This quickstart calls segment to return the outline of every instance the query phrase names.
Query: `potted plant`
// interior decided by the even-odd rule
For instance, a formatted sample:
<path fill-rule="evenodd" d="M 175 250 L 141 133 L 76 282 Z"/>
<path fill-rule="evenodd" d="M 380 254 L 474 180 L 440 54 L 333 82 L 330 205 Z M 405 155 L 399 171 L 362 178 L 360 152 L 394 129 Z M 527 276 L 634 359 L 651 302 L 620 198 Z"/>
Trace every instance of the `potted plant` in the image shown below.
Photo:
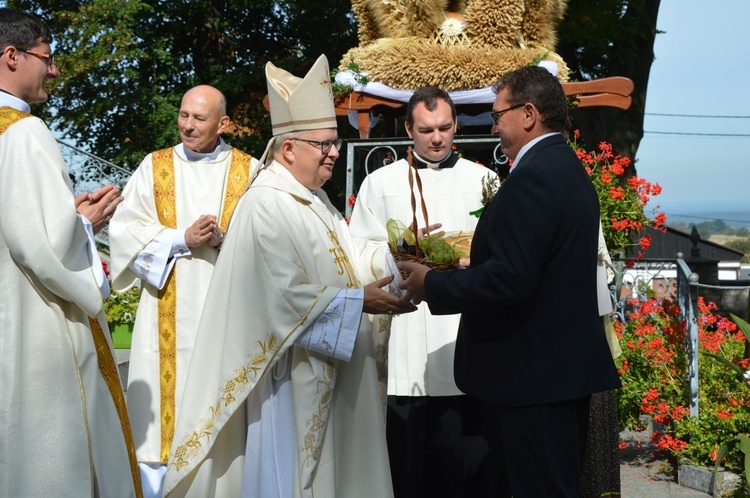
<path fill-rule="evenodd" d="M 112 292 L 110 296 L 104 302 L 105 313 L 112 337 L 113 342 L 115 349 L 126 349 L 130 348 L 133 329 L 141 293 L 140 287 L 136 285 L 121 293 Z"/>

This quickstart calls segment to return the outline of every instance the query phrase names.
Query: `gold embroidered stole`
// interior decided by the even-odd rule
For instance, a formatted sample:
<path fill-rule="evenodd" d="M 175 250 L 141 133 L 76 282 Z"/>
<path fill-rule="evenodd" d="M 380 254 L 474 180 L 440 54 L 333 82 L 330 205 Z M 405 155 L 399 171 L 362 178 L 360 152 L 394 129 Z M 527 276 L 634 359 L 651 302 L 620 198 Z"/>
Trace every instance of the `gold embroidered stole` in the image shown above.
<path fill-rule="evenodd" d="M 0 135 L 2 135 L 10 126 L 24 118 L 32 116 L 30 114 L 20 111 L 10 107 L 0 107 Z"/>
<path fill-rule="evenodd" d="M 231 161 L 226 182 L 225 196 L 223 204 L 219 227 L 222 232 L 226 232 L 232 215 L 237 204 L 247 188 L 250 177 L 251 169 L 251 156 L 233 147 Z"/>
<path fill-rule="evenodd" d="M 99 369 L 112 397 L 122 429 L 126 445 L 135 492 L 137 498 L 143 497 L 140 473 L 137 462 L 131 426 L 127 412 L 126 405 L 118 370 L 102 328 L 97 319 L 89 318 L 90 327 L 92 332 L 98 360 Z M 106 479 L 106 476 L 98 476 L 102 479 Z"/>
<path fill-rule="evenodd" d="M 165 284 L 158 294 L 158 325 L 160 372 L 160 433 L 161 439 L 160 456 L 162 462 L 167 462 L 175 426 L 176 356 L 177 345 L 176 314 L 177 306 L 176 283 L 176 266 L 169 275 Z M 176 206 L 176 194 L 173 147 L 152 153 L 155 204 L 160 223 L 167 228 L 177 229 Z M 251 156 L 236 149 L 232 149 L 230 166 L 228 170 L 225 185 L 225 193 L 219 225 L 220 231 L 225 232 L 237 203 L 244 192 L 249 179 Z"/>

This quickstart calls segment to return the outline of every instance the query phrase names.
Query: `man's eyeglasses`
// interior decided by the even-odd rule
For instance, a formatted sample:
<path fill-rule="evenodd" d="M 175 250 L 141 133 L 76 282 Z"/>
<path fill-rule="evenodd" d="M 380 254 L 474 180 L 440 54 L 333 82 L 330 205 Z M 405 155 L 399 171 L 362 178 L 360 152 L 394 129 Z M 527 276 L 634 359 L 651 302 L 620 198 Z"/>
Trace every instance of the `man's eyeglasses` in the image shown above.
<path fill-rule="evenodd" d="M 49 68 L 55 63 L 54 54 L 49 54 L 28 50 L 21 49 L 16 47 L 16 50 L 36 57 L 43 61 Z M 0 56 L 3 55 L 6 49 L 5 49 L 0 52 Z"/>
<path fill-rule="evenodd" d="M 505 113 L 510 111 L 524 106 L 524 103 L 519 103 L 502 110 L 498 111 L 490 112 L 490 116 L 493 122 L 493 123 L 497 124 L 499 120 Z"/>
<path fill-rule="evenodd" d="M 339 138 L 335 140 L 330 140 L 320 141 L 310 140 L 298 138 L 292 138 L 292 140 L 297 141 L 301 141 L 317 147 L 320 149 L 323 155 L 328 154 L 333 146 L 335 145 L 336 149 L 340 150 L 343 144 L 343 139 Z"/>

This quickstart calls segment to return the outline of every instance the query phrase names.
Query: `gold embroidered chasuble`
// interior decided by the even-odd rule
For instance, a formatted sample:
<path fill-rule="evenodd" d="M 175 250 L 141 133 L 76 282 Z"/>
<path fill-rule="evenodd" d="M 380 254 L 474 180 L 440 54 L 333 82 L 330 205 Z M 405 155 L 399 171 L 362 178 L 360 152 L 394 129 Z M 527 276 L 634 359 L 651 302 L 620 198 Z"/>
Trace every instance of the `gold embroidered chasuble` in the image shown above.
<path fill-rule="evenodd" d="M 177 326 L 176 313 L 177 303 L 176 268 L 170 274 L 164 287 L 159 290 L 158 321 L 159 337 L 161 429 L 161 459 L 166 462 L 174 433 L 177 354 Z M 174 155 L 173 148 L 168 148 L 152 153 L 154 186 L 154 198 L 159 220 L 162 225 L 173 229 L 177 229 L 176 206 L 176 191 L 174 175 Z M 226 232 L 232 214 L 239 199 L 246 189 L 250 171 L 250 156 L 233 148 L 230 162 L 219 224 L 220 231 Z"/>
<path fill-rule="evenodd" d="M 314 203 L 310 191 L 301 186 L 283 166 L 275 162 L 261 172 L 239 204 L 226 239 L 206 299 L 177 425 L 165 482 L 165 496 L 231 496 L 268 497 L 359 496 L 365 489 L 371 496 L 392 497 L 385 436 L 383 410 L 369 320 L 362 318 L 350 362 L 339 361 L 294 344 L 296 338 L 326 310 L 338 292 L 361 285 L 346 224 L 321 190 L 315 191 L 322 202 Z M 266 410 L 276 396 L 288 389 L 289 424 L 280 423 Z M 245 455 L 246 447 L 257 442 L 248 439 L 248 432 L 273 438 L 275 443 Z M 289 494 L 266 484 L 288 474 L 290 479 L 281 483 Z M 242 481 L 247 475 L 258 476 L 260 483 Z"/>
<path fill-rule="evenodd" d="M 0 431 L 3 441 L 0 450 L 0 496 L 141 496 L 122 391 L 107 330 L 98 326 L 97 320 L 104 323 L 101 294 L 89 260 L 87 234 L 75 209 L 72 188 L 65 164 L 55 139 L 39 119 L 9 107 L 0 107 L 0 198 L 0 321 L 3 325 L 3 339 L 0 343 L 0 352 L 5 368 L 0 369 L 3 403 L 14 408 L 6 417 L 0 417 Z"/>
<path fill-rule="evenodd" d="M 127 401 L 140 462 L 166 462 L 194 344 L 195 335 L 206 292 L 219 251 L 205 244 L 192 250 L 190 255 L 176 258 L 161 291 L 145 281 L 135 326 L 131 351 Z M 132 262 L 156 240 L 166 227 L 184 230 L 202 214 L 216 214 L 221 230 L 226 230 L 235 206 L 245 190 L 252 168 L 257 162 L 247 154 L 224 144 L 215 160 L 189 161 L 182 155 L 180 146 L 150 153 L 134 173 L 123 192 L 124 199 L 110 223 L 111 263 L 114 290 L 120 291 L 134 284 L 140 277 L 131 266 Z"/>

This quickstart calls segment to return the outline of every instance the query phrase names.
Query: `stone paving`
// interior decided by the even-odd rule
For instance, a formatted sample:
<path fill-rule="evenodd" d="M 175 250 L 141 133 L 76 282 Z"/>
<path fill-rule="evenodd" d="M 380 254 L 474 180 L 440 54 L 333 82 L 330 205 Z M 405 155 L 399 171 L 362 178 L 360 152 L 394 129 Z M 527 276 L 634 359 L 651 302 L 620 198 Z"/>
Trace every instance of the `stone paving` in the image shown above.
<path fill-rule="evenodd" d="M 622 450 L 620 471 L 621 479 L 621 498 L 710 498 L 710 494 L 678 484 L 675 479 L 671 464 L 658 455 L 649 438 L 650 431 L 637 432 L 625 431 L 621 435 L 621 440 L 627 444 L 626 448 Z"/>

